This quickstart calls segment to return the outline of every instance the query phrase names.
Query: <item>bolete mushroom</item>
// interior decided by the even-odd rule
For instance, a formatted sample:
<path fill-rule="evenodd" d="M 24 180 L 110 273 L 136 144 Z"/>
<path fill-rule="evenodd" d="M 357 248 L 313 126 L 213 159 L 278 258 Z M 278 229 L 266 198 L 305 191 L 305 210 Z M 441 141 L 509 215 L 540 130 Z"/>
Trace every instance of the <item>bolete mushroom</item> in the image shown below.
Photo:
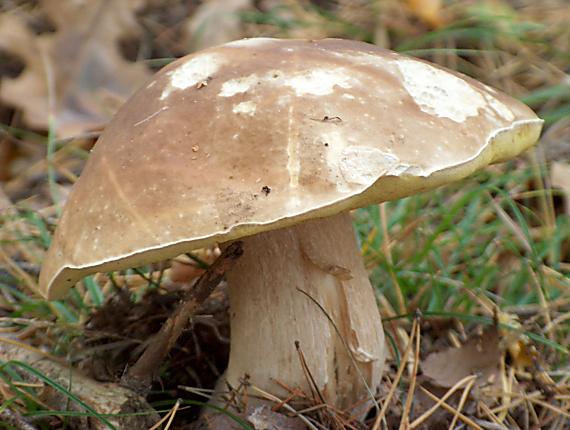
<path fill-rule="evenodd" d="M 50 299 L 61 297 L 75 282 L 90 273 L 123 269 L 169 258 L 196 248 L 243 239 L 244 255 L 228 275 L 231 312 L 231 350 L 226 378 L 235 387 L 246 373 L 252 383 L 276 394 L 284 394 L 275 380 L 311 391 L 294 343 L 299 344 L 314 382 L 326 400 L 339 408 L 353 408 L 380 385 L 385 353 L 384 335 L 374 293 L 359 253 L 349 213 L 351 209 L 407 196 L 459 180 L 489 164 L 504 161 L 519 154 L 537 141 L 542 123 L 527 106 L 479 82 L 435 65 L 360 42 L 331 39 L 316 41 L 257 38 L 233 42 L 183 57 L 161 70 L 123 106 L 101 136 L 67 202 L 40 275 L 41 291 Z"/>

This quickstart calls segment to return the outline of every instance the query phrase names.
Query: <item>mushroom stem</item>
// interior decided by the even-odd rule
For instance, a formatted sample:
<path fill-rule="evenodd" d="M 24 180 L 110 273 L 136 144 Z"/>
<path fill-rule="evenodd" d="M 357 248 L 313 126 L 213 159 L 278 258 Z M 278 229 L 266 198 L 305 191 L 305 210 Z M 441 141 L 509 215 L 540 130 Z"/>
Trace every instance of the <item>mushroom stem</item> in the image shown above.
<path fill-rule="evenodd" d="M 231 350 L 226 378 L 235 388 L 247 373 L 251 383 L 276 395 L 285 397 L 289 394 L 276 381 L 292 388 L 301 388 L 308 396 L 314 391 L 301 363 L 300 355 L 294 344 L 298 342 L 312 378 L 325 401 L 339 409 L 360 412 L 370 403 L 364 401 L 379 387 L 385 358 L 384 334 L 373 290 L 361 258 L 349 213 L 310 221 L 295 226 L 254 235 L 243 239 L 244 255 L 227 275 L 230 293 L 231 325 Z"/>

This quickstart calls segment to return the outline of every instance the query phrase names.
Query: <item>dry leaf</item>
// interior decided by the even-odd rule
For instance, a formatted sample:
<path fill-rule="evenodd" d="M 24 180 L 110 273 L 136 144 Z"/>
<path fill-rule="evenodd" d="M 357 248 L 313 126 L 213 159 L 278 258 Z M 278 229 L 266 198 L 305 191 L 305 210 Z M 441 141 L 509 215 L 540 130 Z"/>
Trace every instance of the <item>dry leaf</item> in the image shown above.
<path fill-rule="evenodd" d="M 253 424 L 255 430 L 303 430 L 307 428 L 300 419 L 286 416 L 282 414 L 273 411 L 268 407 L 264 405 L 256 408 L 248 415 L 247 420 Z"/>
<path fill-rule="evenodd" d="M 194 51 L 222 44 L 243 37 L 243 33 L 240 13 L 253 7 L 252 0 L 209 0 L 200 5 L 188 21 L 186 26 L 187 40 L 185 45 L 190 47 Z"/>
<path fill-rule="evenodd" d="M 507 350 L 509 354 L 511 365 L 518 372 L 522 372 L 527 368 L 532 367 L 534 361 L 537 357 L 537 353 L 527 336 L 523 334 L 523 328 L 519 320 L 517 315 L 504 312 L 499 312 L 497 316 L 500 325 L 499 332 L 500 340 L 502 349 Z M 505 325 L 511 327 L 505 329 Z"/>
<path fill-rule="evenodd" d="M 300 418 L 290 417 L 280 413 L 272 411 L 267 405 L 258 406 L 248 405 L 244 414 L 239 414 L 234 411 L 231 412 L 235 414 L 251 423 L 253 429 L 258 430 L 305 430 L 307 427 Z M 201 415 L 201 420 L 203 427 L 209 430 L 236 430 L 244 428 L 226 414 L 207 412 Z M 257 403 L 257 401 L 252 402 Z"/>
<path fill-rule="evenodd" d="M 129 62 L 121 56 L 118 43 L 121 38 L 135 33 L 138 29 L 133 10 L 138 3 L 128 0 L 108 1 L 43 0 L 41 4 L 49 18 L 53 21 L 57 29 L 55 33 L 35 35 L 19 15 L 6 13 L 0 17 L 0 48 L 21 57 L 26 66 L 22 74 L 14 79 L 3 79 L 0 89 L 0 97 L 5 103 L 22 108 L 24 120 L 32 127 L 43 129 L 48 127 L 50 110 L 54 116 L 59 137 L 66 137 L 103 126 L 125 100 L 149 77 L 150 73 L 144 65 Z"/>
<path fill-rule="evenodd" d="M 450 348 L 441 352 L 429 354 L 421 364 L 424 375 L 431 379 L 437 385 L 449 388 L 464 378 L 470 375 L 478 375 L 476 384 L 480 385 L 497 380 L 499 376 L 499 368 L 501 357 L 501 352 L 499 346 L 499 336 L 496 327 L 490 327 L 480 336 L 470 339 L 460 348 Z"/>
<path fill-rule="evenodd" d="M 444 23 L 442 15 L 442 0 L 408 0 L 407 3 L 408 7 L 414 15 L 415 15 L 421 20 L 433 28 L 440 28 Z"/>

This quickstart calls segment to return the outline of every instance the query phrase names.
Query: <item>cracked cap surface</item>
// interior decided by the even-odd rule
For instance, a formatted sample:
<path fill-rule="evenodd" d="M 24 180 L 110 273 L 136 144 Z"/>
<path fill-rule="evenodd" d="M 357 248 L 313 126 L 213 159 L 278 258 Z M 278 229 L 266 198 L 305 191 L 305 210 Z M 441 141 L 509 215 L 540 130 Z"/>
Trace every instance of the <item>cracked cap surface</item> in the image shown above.
<path fill-rule="evenodd" d="M 318 41 L 261 39 L 236 41 L 184 57 L 162 69 L 123 106 L 101 135 L 66 205 L 40 274 L 40 292 L 49 298 L 60 298 L 75 282 L 90 273 L 122 269 L 164 259 L 197 248 L 371 204 L 415 194 L 460 179 L 489 164 L 504 161 L 519 154 L 537 141 L 543 123 L 528 107 L 506 95 L 458 73 L 361 42 L 330 39 Z"/>

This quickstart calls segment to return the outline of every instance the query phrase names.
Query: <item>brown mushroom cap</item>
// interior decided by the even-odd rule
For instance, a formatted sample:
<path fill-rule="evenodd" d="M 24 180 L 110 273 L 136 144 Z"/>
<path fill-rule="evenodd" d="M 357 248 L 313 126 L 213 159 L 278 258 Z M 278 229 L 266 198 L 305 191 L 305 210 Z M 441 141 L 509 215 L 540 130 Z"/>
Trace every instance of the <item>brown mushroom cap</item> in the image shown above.
<path fill-rule="evenodd" d="M 59 298 L 79 279 L 93 272 L 123 269 L 170 257 L 196 248 L 286 226 L 378 202 L 400 198 L 458 180 L 491 163 L 503 161 L 522 152 L 537 141 L 543 122 L 525 105 L 474 80 L 438 66 L 360 42 L 329 39 L 318 41 L 261 39 L 244 39 L 184 57 L 161 70 L 124 105 L 102 134 L 68 200 L 40 275 L 40 289 L 49 298 Z"/>

